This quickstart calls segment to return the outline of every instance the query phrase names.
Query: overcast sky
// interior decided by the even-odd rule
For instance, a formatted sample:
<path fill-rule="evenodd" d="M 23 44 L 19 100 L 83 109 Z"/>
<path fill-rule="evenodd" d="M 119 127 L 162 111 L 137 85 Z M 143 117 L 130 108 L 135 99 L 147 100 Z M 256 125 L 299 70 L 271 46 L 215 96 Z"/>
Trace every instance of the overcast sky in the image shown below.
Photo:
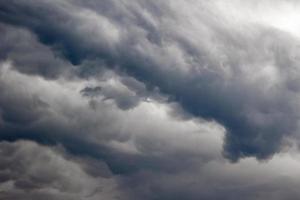
<path fill-rule="evenodd" d="M 246 200 L 298 200 L 300 195 L 300 42 L 300 1 L 294 0 L 86 0 L 0 0 L 0 199 L 11 200 L 227 200 L 241 199 Z"/>

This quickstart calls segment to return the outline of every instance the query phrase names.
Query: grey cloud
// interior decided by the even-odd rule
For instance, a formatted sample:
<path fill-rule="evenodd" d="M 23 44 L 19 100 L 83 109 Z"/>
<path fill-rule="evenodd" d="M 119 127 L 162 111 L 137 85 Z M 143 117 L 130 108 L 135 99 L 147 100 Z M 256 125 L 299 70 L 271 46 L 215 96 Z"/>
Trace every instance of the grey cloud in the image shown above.
<path fill-rule="evenodd" d="M 84 177 L 78 183 L 85 194 L 87 186 L 81 183 L 86 180 L 94 187 L 100 183 L 96 179 L 118 179 L 117 188 L 112 192 L 127 194 L 120 199 L 148 199 L 240 199 L 242 195 L 246 199 L 297 199 L 299 181 L 296 177 L 297 159 L 290 154 L 294 152 L 279 153 L 286 149 L 287 139 L 299 144 L 297 137 L 299 113 L 299 39 L 288 25 L 261 15 L 259 7 L 238 0 L 230 1 L 120 1 L 116 0 L 93 1 L 69 0 L 41 1 L 23 0 L 6 2 L 0 0 L 0 32 L 4 35 L 0 39 L 0 140 L 13 142 L 22 139 L 33 140 L 42 144 L 53 145 L 61 144 L 66 150 L 69 157 L 32 143 L 1 143 L 4 158 L 14 163 L 17 159 L 5 148 L 20 148 L 27 145 L 35 151 L 41 150 L 42 157 L 28 165 L 46 172 L 46 177 L 35 174 L 28 176 L 27 158 L 34 157 L 32 152 L 21 152 L 20 168 L 2 161 L 4 168 L 11 169 L 12 174 L 3 173 L 1 188 L 10 190 L 1 193 L 1 198 L 9 199 L 48 199 L 73 199 L 79 186 L 72 184 L 74 180 L 41 164 L 44 156 L 47 162 L 57 156 L 67 165 L 67 169 L 55 162 L 53 167 L 72 174 L 80 174 Z M 290 1 L 277 0 L 270 8 L 299 9 L 298 3 L 293 7 Z M 96 194 L 102 190 L 95 189 L 82 199 L 100 198 Z M 259 4 L 269 12 L 270 0 Z M 222 156 L 239 162 L 229 164 Z M 261 163 L 246 156 L 266 160 Z M 8 180 L 13 180 L 13 188 Z M 47 189 L 55 187 L 55 192 Z"/>
<path fill-rule="evenodd" d="M 140 171 L 131 175 L 122 177 L 111 175 L 103 163 L 99 161 L 76 157 L 67 154 L 59 147 L 52 147 L 42 146 L 32 142 L 24 141 L 13 142 L 15 143 L 1 142 L 0 145 L 1 163 L 0 170 L 1 177 L 0 186 L 0 197 L 7 199 L 86 199 L 142 199 L 180 199 L 184 198 L 189 199 L 225 199 L 240 198 L 242 195 L 246 200 L 271 198 L 276 200 L 284 199 L 295 200 L 299 195 L 298 186 L 300 182 L 297 170 L 299 164 L 296 158 L 287 154 L 283 154 L 275 157 L 267 163 L 263 165 L 252 159 L 246 159 L 237 164 L 229 163 L 222 160 L 215 160 L 211 162 L 196 162 L 185 170 L 175 173 L 165 173 L 161 171 Z M 286 170 L 282 167 L 289 164 Z M 90 170 L 95 167 L 96 173 Z"/>
<path fill-rule="evenodd" d="M 99 86 L 91 87 L 88 86 L 86 87 L 80 91 L 83 96 L 91 98 L 91 102 L 93 105 L 93 101 L 95 104 L 95 97 L 100 96 L 100 94 L 104 95 L 104 99 L 102 100 L 108 100 L 112 99 L 115 101 L 119 108 L 126 109 L 128 109 L 134 107 L 139 103 L 140 99 L 141 98 L 134 93 L 133 93 L 129 90 L 125 88 L 117 88 L 113 86 L 108 86 L 103 88 Z"/>
<path fill-rule="evenodd" d="M 6 93 L 0 96 L 3 107 L 9 101 L 12 106 L 2 110 L 1 115 L 2 120 L 1 133 L 1 140 L 14 141 L 20 139 L 30 139 L 45 144 L 61 144 L 73 154 L 90 156 L 105 161 L 114 173 L 121 174 L 132 173 L 144 168 L 156 170 L 171 171 L 183 170 L 193 157 L 200 155 L 199 159 L 209 160 L 216 153 L 220 143 L 212 141 L 211 147 L 204 146 L 198 147 L 198 142 L 211 140 L 203 135 L 211 133 L 218 136 L 223 130 L 213 123 L 212 130 L 204 128 L 206 124 L 198 126 L 196 122 L 179 120 L 168 117 L 168 111 L 173 109 L 165 104 L 154 101 L 144 101 L 130 110 L 119 108 L 117 102 L 108 100 L 96 102 L 96 109 L 89 109 L 89 100 L 82 96 L 79 92 L 85 83 L 73 82 L 66 84 L 57 82 L 53 80 L 45 80 L 22 74 L 9 67 L 2 66 L 0 81 L 1 85 L 6 88 Z M 177 141 L 177 137 L 191 144 L 189 148 Z M 19 83 L 26 88 L 30 88 L 30 92 L 18 87 Z M 18 119 L 11 120 L 8 116 L 10 115 Z M 185 134 L 191 134 L 189 138 L 185 138 Z M 174 159 L 180 155 L 182 160 Z M 178 147 L 182 152 L 176 153 Z M 17 100 L 12 98 L 18 94 Z M 126 87 L 120 83 L 119 87 Z M 56 91 L 50 95 L 49 91 Z M 44 103 L 37 104 L 37 100 Z M 105 95 L 98 98 L 106 98 Z M 128 164 L 125 160 L 131 160 Z M 108 78 L 107 82 L 112 81 Z"/>
<path fill-rule="evenodd" d="M 25 73 L 36 75 L 40 75 L 47 78 L 56 78 L 59 76 L 71 76 L 72 66 L 67 62 L 61 59 L 60 55 L 53 52 L 51 48 L 40 43 L 35 35 L 25 29 L 16 27 L 1 23 L 0 26 L 1 38 L 0 57 L 2 61 L 10 61 L 14 62 L 18 70 Z"/>
<path fill-rule="evenodd" d="M 1 190 L 0 197 L 7 199 L 79 199 L 96 199 L 100 198 L 111 199 L 119 199 L 121 194 L 116 189 L 118 184 L 117 179 L 106 177 L 99 177 L 95 178 L 85 172 L 79 163 L 71 159 L 66 159 L 63 152 L 62 152 L 57 149 L 50 149 L 32 142 L 22 141 L 13 143 L 1 142 L 0 144 L 1 160 L 1 179 L 0 184 Z"/>
<path fill-rule="evenodd" d="M 263 24 L 240 24 L 241 28 L 235 26 L 229 21 L 222 17 L 225 13 L 218 13 L 214 9 L 214 4 L 208 3 L 200 3 L 198 8 L 204 10 L 198 14 L 188 3 L 152 2 L 146 3 L 142 1 L 120 3 L 107 1 L 91 3 L 96 8 L 80 7 L 84 2 L 45 2 L 37 4 L 22 1 L 2 5 L 2 18 L 5 22 L 26 27 L 36 33 L 42 42 L 55 46 L 59 45 L 63 55 L 74 64 L 78 64 L 87 59 L 95 59 L 102 60 L 106 66 L 126 72 L 140 81 L 145 83 L 149 89 L 158 88 L 160 92 L 170 96 L 170 101 L 176 101 L 187 111 L 196 116 L 209 120 L 213 119 L 224 125 L 227 129 L 225 149 L 225 155 L 233 161 L 245 156 L 255 156 L 259 158 L 267 158 L 276 152 L 280 151 L 283 137 L 294 134 L 297 130 L 298 112 L 298 104 L 291 99 L 298 98 L 294 91 L 298 90 L 296 86 L 299 81 L 297 77 L 298 71 L 298 61 L 289 56 L 297 57 L 299 50 L 297 46 L 298 40 L 288 34 Z M 123 94 L 107 91 L 108 98 L 115 98 L 118 105 L 126 110 L 137 103 L 135 98 L 125 97 Z M 185 13 L 178 9 L 179 5 L 191 9 L 190 13 Z M 199 17 L 197 27 L 193 28 L 192 17 Z M 93 29 L 92 19 L 100 23 Z M 22 13 L 19 17 L 14 12 Z M 110 10 L 103 9 L 110 6 Z M 36 5 L 41 8 L 36 10 Z M 183 22 L 187 19 L 188 23 Z"/>
<path fill-rule="evenodd" d="M 101 93 L 102 88 L 99 86 L 95 86 L 97 87 L 86 87 L 79 92 L 81 92 L 83 96 L 92 97 L 96 97 L 100 95 Z"/>

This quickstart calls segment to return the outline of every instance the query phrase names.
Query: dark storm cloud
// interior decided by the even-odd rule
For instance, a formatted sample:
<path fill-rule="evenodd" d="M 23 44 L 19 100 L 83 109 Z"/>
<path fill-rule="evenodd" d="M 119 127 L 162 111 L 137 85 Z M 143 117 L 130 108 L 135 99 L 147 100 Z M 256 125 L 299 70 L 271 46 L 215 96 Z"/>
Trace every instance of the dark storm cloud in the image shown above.
<path fill-rule="evenodd" d="M 0 170 L 0 185 L 1 189 L 0 196 L 1 199 L 97 199 L 101 198 L 110 199 L 119 199 L 120 197 L 121 191 L 116 190 L 118 184 L 116 178 L 109 176 L 104 177 L 100 176 L 94 177 L 87 173 L 81 165 L 80 162 L 66 156 L 64 152 L 58 149 L 52 149 L 35 144 L 37 143 L 22 141 L 13 143 L 1 142 L 0 145 L 0 153 L 1 157 L 0 161 L 1 165 Z M 98 170 L 105 172 L 105 164 L 99 162 L 97 165 Z M 88 160 L 82 160 L 80 161 L 90 163 Z"/>
<path fill-rule="evenodd" d="M 244 160 L 237 164 L 224 163 L 221 161 L 202 163 L 200 168 L 197 164 L 191 167 L 186 170 L 175 174 L 149 171 L 142 171 L 133 175 L 120 177 L 111 174 L 105 163 L 98 160 L 93 160 L 86 158 L 79 158 L 73 155 L 68 154 L 59 146 L 49 148 L 49 147 L 26 141 L 12 142 L 14 143 L 0 142 L 0 197 L 6 199 L 78 199 L 94 200 L 99 199 L 182 199 L 225 199 L 240 198 L 241 196 L 248 200 L 272 198 L 276 200 L 283 199 L 288 199 L 292 200 L 296 199 L 299 194 L 297 187 L 299 183 L 299 178 L 286 173 L 282 167 L 288 163 L 297 168 L 291 171 L 293 175 L 298 174 L 297 169 L 299 163 L 289 157 L 279 157 L 269 162 L 266 166 L 258 165 L 256 161 L 252 160 Z M 246 167 L 251 165 L 251 169 Z"/>
<path fill-rule="evenodd" d="M 35 35 L 29 32 L 28 30 L 16 27 L 1 23 L 0 26 L 0 30 L 1 36 L 0 40 L 1 44 L 0 49 L 0 59 L 3 61 L 10 60 L 14 62 L 18 70 L 24 73 L 41 75 L 47 78 L 56 78 L 60 75 L 71 76 L 65 72 L 69 71 L 69 73 L 72 69 L 71 65 L 67 62 L 60 59 L 58 53 L 57 55 L 48 47 L 40 43 Z"/>
<path fill-rule="evenodd" d="M 62 84 L 53 80 L 44 80 L 17 72 L 6 66 L 2 66 L 0 73 L 0 84 L 5 92 L 0 96 L 1 114 L 0 126 L 1 140 L 14 141 L 21 139 L 33 140 L 40 143 L 49 145 L 62 144 L 70 153 L 80 156 L 88 156 L 105 161 L 114 174 L 120 174 L 132 173 L 144 169 L 159 171 L 180 171 L 193 161 L 189 158 L 197 157 L 200 152 L 193 152 L 194 145 L 187 149 L 176 143 L 167 148 L 163 144 L 168 143 L 169 135 L 174 134 L 173 139 L 177 141 L 177 137 L 184 137 L 184 134 L 202 131 L 197 128 L 175 120 L 169 119 L 165 116 L 160 117 L 165 111 L 161 108 L 157 107 L 156 103 L 146 102 L 140 104 L 130 110 L 125 109 L 118 104 L 126 97 L 113 97 L 116 99 L 108 99 L 108 94 L 99 93 L 97 98 L 106 100 L 95 100 L 95 109 L 89 109 L 89 100 L 82 96 L 82 91 L 89 92 L 96 92 L 90 86 L 84 87 L 89 89 L 82 90 L 82 83 L 74 82 L 69 84 L 75 84 L 78 89 L 74 90 L 73 86 L 69 88 Z M 128 84 L 137 91 L 142 89 L 137 86 L 137 82 L 124 78 Z M 133 92 L 119 82 L 118 85 L 114 85 L 114 89 L 118 90 L 126 88 L 128 92 Z M 110 78 L 101 86 L 109 91 Z M 202 155 L 199 160 L 209 160 L 211 155 Z M 182 152 L 176 153 L 176 146 L 182 147 Z M 30 88 L 30 90 L 23 90 L 23 88 Z M 182 158 L 177 161 L 178 156 Z M 125 146 L 129 141 L 128 147 Z M 113 83 L 117 83 L 114 79 Z"/>
<path fill-rule="evenodd" d="M 295 133 L 298 116 L 297 103 L 292 100 L 296 94 L 298 81 L 298 62 L 290 56 L 298 57 L 297 40 L 288 34 L 264 25 L 249 24 L 241 28 L 236 28 L 225 19 L 221 22 L 222 14 L 218 15 L 215 11 L 203 10 L 199 15 L 199 32 L 187 25 L 183 25 L 183 32 L 171 23 L 183 24 L 183 17 L 191 17 L 178 12 L 176 5 L 169 2 L 163 3 L 127 2 L 119 3 L 115 1 L 91 2 L 87 6 L 79 7 L 85 3 L 78 1 L 60 1 L 50 2 L 14 1 L 10 3 L 1 3 L 1 18 L 3 22 L 25 27 L 33 31 L 43 43 L 48 45 L 57 50 L 74 64 L 78 64 L 87 59 L 96 59 L 104 61 L 105 66 L 121 69 L 146 84 L 149 89 L 158 87 L 161 92 L 170 96 L 170 100 L 179 102 L 185 110 L 197 116 L 207 119 L 212 119 L 224 125 L 227 130 L 225 149 L 225 155 L 233 160 L 246 156 L 255 156 L 259 158 L 265 158 L 280 150 L 283 136 Z M 129 98 L 117 102 L 121 108 L 127 109 L 136 104 L 134 99 Z M 274 74 L 264 74 L 265 70 L 275 71 L 281 77 L 272 77 Z M 210 8 L 211 4 L 205 3 L 200 5 L 200 9 Z M 277 79 L 268 86 L 263 83 L 269 79 Z M 196 39 L 194 34 L 199 34 L 203 39 Z M 93 30 L 93 21 L 97 24 Z M 119 94 L 108 94 L 113 97 Z M 186 6 L 185 2 L 178 5 Z M 259 75 L 255 77 L 256 69 Z M 257 78 L 252 81 L 251 77 Z"/>
<path fill-rule="evenodd" d="M 229 1 L 146 1 L 141 0 L 123 1 L 115 0 L 93 1 L 69 0 L 13 0 L 9 2 L 0 0 L 0 141 L 0 198 L 9 199 L 202 199 L 295 199 L 299 196 L 298 161 L 293 149 L 286 150 L 286 144 L 299 143 L 297 138 L 299 113 L 299 40 L 293 27 L 277 18 L 268 8 L 288 8 L 286 14 L 292 13 L 291 1 L 276 1 L 271 5 L 269 0 L 262 1 L 261 7 L 267 9 L 256 8 L 257 17 L 250 11 L 254 5 L 237 0 Z M 261 163 L 247 156 L 268 160 Z M 224 157 L 240 162 L 232 163 L 225 161 Z M 64 148 L 66 152 L 54 149 L 60 145 Z M 19 141 L 21 139 L 34 141 L 39 143 Z"/>
<path fill-rule="evenodd" d="M 156 107 L 150 102 L 142 103 L 130 111 L 120 109 L 106 101 L 98 101 L 96 110 L 89 109 L 87 100 L 79 92 L 84 84 L 75 82 L 78 86 L 74 88 L 52 80 L 45 80 L 22 74 L 2 65 L 1 77 L 1 85 L 6 88 L 6 94 L 2 99 L 19 95 L 13 104 L 17 106 L 17 100 L 24 103 L 19 107 L 15 107 L 20 115 L 32 115 L 31 121 L 1 119 L 1 138 L 12 142 L 2 142 L 0 145 L 3 156 L 1 161 L 3 172 L 0 186 L 2 190 L 1 197 L 7 199 L 37 199 L 41 198 L 56 199 L 76 199 L 79 195 L 83 199 L 99 199 L 106 195 L 108 189 L 101 189 L 103 184 L 105 188 L 112 184 L 115 189 L 108 192 L 109 195 L 117 196 L 121 193 L 121 199 L 189 199 L 229 199 L 245 196 L 249 199 L 260 199 L 271 198 L 275 191 L 279 200 L 284 197 L 292 199 L 298 195 L 296 188 L 299 182 L 295 174 L 299 165 L 297 161 L 292 159 L 287 154 L 284 158 L 278 157 L 264 166 L 253 159 L 231 164 L 223 160 L 220 154 L 222 146 L 222 137 L 221 130 L 213 124 L 205 124 L 173 119 L 168 116 L 163 105 Z M 72 155 L 64 155 L 60 152 L 52 151 L 53 147 L 42 146 L 29 142 L 13 142 L 22 138 L 36 141 L 40 143 L 53 146 L 60 144 Z M 37 97 L 42 104 L 38 103 L 39 112 L 35 114 L 34 109 L 22 111 L 21 107 L 28 107 L 35 102 Z M 26 88 L 31 88 L 30 92 L 22 90 L 20 84 Z M 114 181 L 108 183 L 102 178 Z M 73 189 L 80 185 L 80 190 Z M 282 166 L 293 166 L 286 169 Z M 90 180 L 99 179 L 100 182 Z M 284 191 L 279 188 L 286 187 Z M 285 177 L 284 182 L 281 176 Z M 10 169 L 9 174 L 6 169 Z"/>

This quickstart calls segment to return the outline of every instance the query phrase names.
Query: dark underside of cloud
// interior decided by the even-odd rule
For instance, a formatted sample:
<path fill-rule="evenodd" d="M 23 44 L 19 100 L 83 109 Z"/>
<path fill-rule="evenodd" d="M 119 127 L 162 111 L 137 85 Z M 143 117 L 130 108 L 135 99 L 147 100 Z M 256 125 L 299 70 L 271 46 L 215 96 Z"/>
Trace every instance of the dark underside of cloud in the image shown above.
<path fill-rule="evenodd" d="M 300 5 L 293 1 L 276 0 L 273 6 L 268 0 L 260 3 L 260 7 L 237 0 L 232 1 L 157 1 L 135 0 L 131 1 L 109 0 L 93 1 L 71 0 L 38 1 L 30 0 L 0 0 L 0 183 L 0 199 L 79 199 L 131 199 L 241 199 L 296 199 L 299 191 L 295 189 L 300 181 L 289 176 L 271 174 L 284 162 L 296 163 L 289 157 L 289 153 L 279 156 L 293 145 L 298 146 L 300 70 L 300 40 L 294 30 L 280 21 L 281 15 L 275 13 L 285 6 L 282 12 L 296 12 Z M 268 163 L 262 164 L 258 161 L 270 159 Z M 242 167 L 253 166 L 248 170 Z M 270 6 L 274 9 L 263 10 Z M 253 177 L 259 177 L 257 182 Z"/>

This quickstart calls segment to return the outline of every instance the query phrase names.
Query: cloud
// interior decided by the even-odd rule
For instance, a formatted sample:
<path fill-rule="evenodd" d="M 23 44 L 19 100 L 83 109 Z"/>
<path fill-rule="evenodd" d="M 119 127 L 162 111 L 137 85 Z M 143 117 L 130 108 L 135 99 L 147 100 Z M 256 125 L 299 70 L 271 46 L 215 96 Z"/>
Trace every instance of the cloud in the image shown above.
<path fill-rule="evenodd" d="M 32 142 L 24 141 L 19 141 L 14 143 L 0 142 L 1 162 L 1 180 L 0 186 L 1 190 L 0 197 L 7 199 L 79 199 L 98 199 L 99 197 L 107 199 L 119 199 L 121 195 L 117 188 L 118 183 L 116 178 L 110 176 L 106 177 L 99 176 L 95 177 L 86 172 L 79 162 L 69 158 L 58 148 L 57 149 L 44 147 Z M 100 164 L 97 169 L 101 169 Z"/>
<path fill-rule="evenodd" d="M 29 31 L 23 28 L 16 27 L 9 25 L 1 23 L 0 26 L 1 37 L 0 58 L 2 61 L 9 60 L 14 62 L 16 64 L 14 66 L 20 71 L 24 73 L 31 74 L 40 75 L 44 77 L 53 79 L 59 76 L 72 76 L 72 66 L 66 61 L 60 59 L 60 55 L 53 52 L 51 48 L 42 44 L 38 41 L 37 37 Z"/>
<path fill-rule="evenodd" d="M 47 0 L 38 2 L 31 0 L 13 0 L 8 3 L 0 0 L 0 134 L 3 157 L 13 163 L 19 159 L 9 156 L 8 147 L 23 158 L 19 162 L 24 163 L 40 150 L 42 155 L 27 166 L 23 163 L 19 169 L 12 164 L 4 165 L 2 198 L 53 199 L 74 199 L 75 192 L 83 199 L 99 199 L 102 192 L 110 199 L 238 199 L 242 197 L 250 199 L 296 199 L 299 182 L 295 177 L 298 160 L 295 149 L 299 142 L 299 45 L 298 21 L 300 4 L 295 1 L 286 0 L 245 2 L 240 0 L 210 1 L 153 1 L 135 0 L 129 1 L 107 0 L 100 1 L 64 0 Z M 94 188 L 108 181 L 117 197 Z M 39 174 L 27 175 L 32 169 L 45 170 L 45 178 Z M 51 168 L 42 164 L 44 156 L 55 163 Z M 70 173 L 72 177 L 65 177 L 63 173 Z M 60 160 L 60 164 L 54 161 L 57 156 Z M 5 173 L 10 168 L 13 175 Z M 290 163 L 286 169 L 284 163 Z"/>
<path fill-rule="evenodd" d="M 78 65 L 86 60 L 94 60 L 99 66 L 106 67 L 123 72 L 146 84 L 147 88 L 158 88 L 161 93 L 169 96 L 171 101 L 179 102 L 184 110 L 200 118 L 215 120 L 226 127 L 227 131 L 224 155 L 233 160 L 248 156 L 254 156 L 258 158 L 266 158 L 280 151 L 283 138 L 287 135 L 293 135 L 297 130 L 297 122 L 298 104 L 292 99 L 297 99 L 298 84 L 297 71 L 298 61 L 292 58 L 298 57 L 299 51 L 297 47 L 298 39 L 293 35 L 283 31 L 284 27 L 280 26 L 270 25 L 267 17 L 261 21 L 251 15 L 248 21 L 237 12 L 229 13 L 232 8 L 245 6 L 250 8 L 254 6 L 235 1 L 227 4 L 228 10 L 223 10 L 221 1 L 211 2 L 153 2 L 136 1 L 119 3 L 115 1 L 92 2 L 85 4 L 80 1 L 60 1 L 35 3 L 26 1 L 14 1 L 9 4 L 3 4 L 1 15 L 2 21 L 26 28 L 34 32 L 42 43 L 49 45 L 61 54 L 73 64 Z M 124 96 L 118 92 L 108 92 L 108 98 L 116 98 L 119 106 L 127 109 L 137 104 L 137 100 L 131 97 L 121 98 L 115 96 Z M 278 1 L 274 8 L 280 10 L 282 1 Z M 268 5 L 267 0 L 262 6 Z M 235 16 L 240 20 L 234 21 Z"/>
<path fill-rule="evenodd" d="M 88 199 L 150 199 L 179 199 L 183 198 L 192 199 L 228 199 L 244 197 L 249 200 L 270 198 L 275 199 L 297 199 L 299 192 L 298 188 L 300 181 L 298 177 L 299 159 L 298 153 L 293 150 L 278 154 L 267 162 L 261 163 L 252 158 L 243 159 L 238 163 L 231 163 L 217 156 L 208 161 L 195 159 L 192 165 L 185 166 L 185 170 L 181 170 L 174 173 L 166 172 L 159 170 L 149 170 L 145 169 L 122 176 L 113 174 L 104 162 L 86 157 L 80 157 L 66 153 L 61 146 L 45 146 L 27 141 L 19 141 L 15 142 L 0 142 L 1 165 L 0 170 L 0 197 L 7 199 Z"/>
<path fill-rule="evenodd" d="M 161 103 L 154 100 L 148 101 L 143 101 L 135 107 L 129 110 L 119 108 L 118 101 L 108 99 L 104 101 L 100 99 L 107 98 L 105 93 L 98 96 L 99 100 L 94 100 L 94 110 L 90 106 L 91 100 L 85 97 L 80 93 L 87 83 L 86 81 L 60 81 L 48 80 L 23 74 L 13 70 L 9 63 L 3 63 L 0 75 L 1 86 L 6 87 L 6 92 L 0 96 L 0 101 L 4 105 L 10 102 L 11 106 L 1 110 L 2 121 L 1 132 L 1 139 L 12 141 L 20 139 L 30 139 L 45 144 L 63 144 L 71 153 L 89 156 L 105 160 L 115 173 L 127 173 L 146 168 L 156 170 L 181 170 L 187 163 L 181 166 L 180 161 L 173 160 L 179 147 L 183 158 L 184 156 L 189 163 L 189 157 L 199 156 L 199 159 L 208 159 L 219 151 L 222 141 L 213 139 L 223 136 L 224 128 L 214 122 L 199 122 L 195 119 L 183 120 L 170 117 L 168 113 L 172 112 L 172 106 L 165 103 Z M 185 147 L 186 143 L 180 143 L 177 139 L 186 141 L 190 147 Z M 116 80 L 110 76 L 104 83 Z M 25 88 L 30 88 L 30 90 L 24 90 L 17 85 L 21 84 Z M 178 164 L 171 166 L 167 163 L 171 161 Z M 126 163 L 126 159 L 132 159 L 131 163 Z M 169 160 L 164 160 L 167 155 L 171 156 Z M 18 94 L 19 99 L 12 99 Z M 6 116 L 12 116 L 17 119 L 12 119 Z M 211 145 L 200 145 L 207 142 Z M 119 82 L 119 86 L 126 87 Z M 186 133 L 191 136 L 186 138 Z M 143 162 L 150 160 L 148 164 Z"/>

